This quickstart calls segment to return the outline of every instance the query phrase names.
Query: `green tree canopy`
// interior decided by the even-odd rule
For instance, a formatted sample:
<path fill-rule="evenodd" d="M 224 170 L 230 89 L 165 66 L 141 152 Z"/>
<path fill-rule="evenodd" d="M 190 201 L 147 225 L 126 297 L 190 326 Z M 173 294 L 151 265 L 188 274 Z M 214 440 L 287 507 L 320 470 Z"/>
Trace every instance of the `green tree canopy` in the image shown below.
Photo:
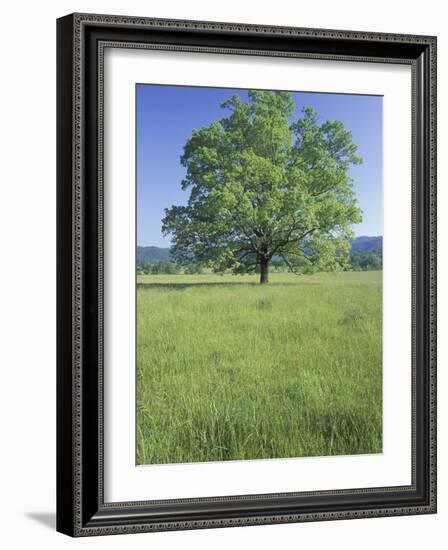
<path fill-rule="evenodd" d="M 318 115 L 312 108 L 304 108 L 301 117 L 291 124 L 295 106 L 292 94 L 288 92 L 249 91 L 247 103 L 235 95 L 221 105 L 230 111 L 228 116 L 192 133 L 185 145 L 181 162 L 187 169 L 181 188 L 191 190 L 187 206 L 173 206 L 165 211 L 162 228 L 165 235 L 172 234 L 172 252 L 177 261 L 184 264 L 193 261 L 210 267 L 218 273 L 230 269 L 235 273 L 260 272 L 260 283 L 268 283 L 269 264 L 273 257 L 282 258 L 293 272 L 339 269 L 347 260 L 352 236 L 351 225 L 361 221 L 361 215 L 348 171 L 350 165 L 361 162 L 350 132 L 338 121 L 319 122 Z"/>

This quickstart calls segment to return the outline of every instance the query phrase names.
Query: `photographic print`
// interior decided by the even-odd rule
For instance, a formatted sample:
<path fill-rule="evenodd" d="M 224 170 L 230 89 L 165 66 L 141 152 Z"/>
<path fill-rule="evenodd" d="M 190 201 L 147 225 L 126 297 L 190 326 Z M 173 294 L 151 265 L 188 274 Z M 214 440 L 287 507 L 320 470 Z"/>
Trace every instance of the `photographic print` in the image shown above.
<path fill-rule="evenodd" d="M 137 464 L 160 464 L 382 453 L 382 96 L 136 84 L 137 229 L 136 275 L 137 333 Z"/>

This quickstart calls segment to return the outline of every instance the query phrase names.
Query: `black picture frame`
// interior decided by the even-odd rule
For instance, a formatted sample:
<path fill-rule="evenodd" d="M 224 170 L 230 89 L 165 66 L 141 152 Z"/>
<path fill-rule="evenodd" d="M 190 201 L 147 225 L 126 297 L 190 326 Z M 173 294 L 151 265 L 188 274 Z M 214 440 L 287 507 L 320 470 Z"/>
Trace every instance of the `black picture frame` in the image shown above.
<path fill-rule="evenodd" d="M 57 530 L 70 536 L 81 536 L 278 523 L 436 513 L 436 37 L 175 20 L 87 14 L 72 14 L 57 20 L 57 392 Z M 103 365 L 102 361 L 103 287 L 102 90 L 102 56 L 104 44 L 112 42 L 125 47 L 153 44 L 160 48 L 211 52 L 273 55 L 384 63 L 404 63 L 412 66 L 412 120 L 413 134 L 412 157 L 412 267 L 413 277 L 412 329 L 413 471 L 411 486 L 279 494 L 189 499 L 173 501 L 104 503 L 102 430 L 103 414 Z"/>

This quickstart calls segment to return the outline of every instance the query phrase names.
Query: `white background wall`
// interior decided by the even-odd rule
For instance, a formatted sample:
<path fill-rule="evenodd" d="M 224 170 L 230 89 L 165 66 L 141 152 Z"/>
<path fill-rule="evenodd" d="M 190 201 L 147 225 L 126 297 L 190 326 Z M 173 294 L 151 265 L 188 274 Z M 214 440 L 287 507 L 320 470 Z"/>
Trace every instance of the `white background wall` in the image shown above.
<path fill-rule="evenodd" d="M 0 399 L 0 471 L 1 543 L 3 548 L 67 548 L 76 545 L 85 548 L 196 548 L 265 548 L 280 547 L 366 549 L 400 547 L 408 549 L 427 548 L 445 548 L 448 516 L 448 454 L 447 441 L 448 383 L 446 334 L 447 330 L 447 250 L 448 217 L 443 210 L 447 208 L 448 140 L 445 128 L 448 121 L 448 37 L 443 2 L 435 0 L 420 1 L 410 0 L 363 2 L 356 0 L 315 0 L 301 3 L 296 0 L 257 1 L 227 0 L 223 2 L 200 0 L 166 0 L 159 2 L 124 0 L 59 1 L 55 2 L 10 2 L 2 6 L 1 44 L 0 129 L 1 133 L 0 198 L 0 358 L 1 372 Z M 54 532 L 55 492 L 55 108 L 55 18 L 75 11 L 210 20 L 438 35 L 439 39 L 439 424 L 439 513 L 435 516 L 407 517 L 153 534 L 74 540 Z"/>

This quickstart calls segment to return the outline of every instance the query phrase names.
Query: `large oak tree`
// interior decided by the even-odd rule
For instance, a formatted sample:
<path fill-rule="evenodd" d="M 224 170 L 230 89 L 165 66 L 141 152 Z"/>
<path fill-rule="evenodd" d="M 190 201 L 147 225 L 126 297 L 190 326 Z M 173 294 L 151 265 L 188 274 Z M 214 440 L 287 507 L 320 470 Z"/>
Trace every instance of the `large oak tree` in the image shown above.
<path fill-rule="evenodd" d="M 295 106 L 292 94 L 287 92 L 249 91 L 247 103 L 236 96 L 221 105 L 230 111 L 228 116 L 192 133 L 185 145 L 181 161 L 187 170 L 181 188 L 190 191 L 188 205 L 166 208 L 162 231 L 172 236 L 172 253 L 179 263 L 200 262 L 219 272 L 231 269 L 234 273 L 260 272 L 260 283 L 269 282 L 269 265 L 272 258 L 280 258 L 296 273 L 339 269 L 347 260 L 352 236 L 351 225 L 361 221 L 361 214 L 349 175 L 349 165 L 361 162 L 351 135 L 341 122 L 329 120 L 320 124 L 317 112 L 310 108 L 304 108 L 301 116 L 292 122 Z"/>

